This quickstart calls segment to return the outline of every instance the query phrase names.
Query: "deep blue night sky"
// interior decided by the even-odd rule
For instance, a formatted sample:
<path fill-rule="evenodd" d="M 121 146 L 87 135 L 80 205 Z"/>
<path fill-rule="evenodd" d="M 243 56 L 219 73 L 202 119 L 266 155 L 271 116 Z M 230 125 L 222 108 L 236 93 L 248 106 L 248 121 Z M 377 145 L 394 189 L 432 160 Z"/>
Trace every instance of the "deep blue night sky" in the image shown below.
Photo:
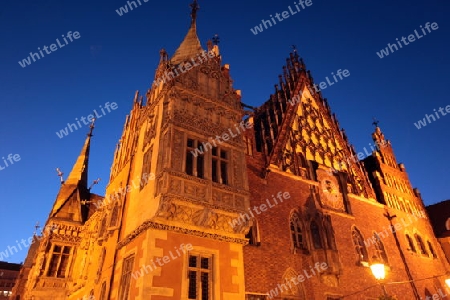
<path fill-rule="evenodd" d="M 89 127 L 85 126 L 60 139 L 55 133 L 72 123 L 108 102 L 116 102 L 119 108 L 98 118 L 91 147 L 90 182 L 100 176 L 102 182 L 93 188 L 93 192 L 103 194 L 108 180 L 113 153 L 136 90 L 144 94 L 151 84 L 159 58 L 159 49 L 164 48 L 172 55 L 187 32 L 190 21 L 189 1 L 141 1 L 142 5 L 120 16 L 115 12 L 127 1 L 5 0 L 0 7 L 0 38 L 3 44 L 1 52 L 0 85 L 2 112 L 0 119 L 0 157 L 18 153 L 20 160 L 5 168 L 4 161 L 0 159 L 1 228 L 0 252 L 31 236 L 36 222 L 44 223 L 59 190 L 59 179 L 54 168 L 59 167 L 67 177 L 83 143 Z M 386 1 L 326 1 L 312 0 L 312 5 L 256 35 L 249 30 L 273 15 L 294 7 L 294 0 L 230 1 L 200 1 L 197 26 L 199 37 L 204 48 L 208 39 L 219 33 L 223 63 L 230 64 L 235 89 L 242 89 L 243 103 L 255 106 L 262 104 L 272 92 L 294 43 L 317 83 L 339 70 L 349 69 L 350 76 L 322 91 L 356 149 L 361 151 L 371 143 L 372 117 L 379 119 L 381 128 L 392 143 L 399 162 L 404 162 L 414 187 L 420 188 L 426 205 L 449 199 L 448 159 L 450 116 L 444 116 L 418 130 L 413 124 L 435 110 L 448 105 L 450 25 L 448 1 Z M 436 22 L 439 28 L 382 59 L 375 52 L 413 33 L 428 22 Z M 79 31 L 79 38 L 23 68 L 17 63 L 33 52 L 55 43 L 70 31 Z M 24 250 L 2 260 L 21 262 L 27 254 Z"/>

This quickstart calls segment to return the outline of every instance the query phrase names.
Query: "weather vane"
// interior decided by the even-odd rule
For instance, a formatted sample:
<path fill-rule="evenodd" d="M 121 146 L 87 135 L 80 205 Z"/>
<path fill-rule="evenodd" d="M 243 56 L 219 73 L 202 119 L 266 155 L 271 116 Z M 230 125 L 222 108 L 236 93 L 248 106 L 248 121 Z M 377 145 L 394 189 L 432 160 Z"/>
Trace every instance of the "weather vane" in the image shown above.
<path fill-rule="evenodd" d="M 90 190 L 92 187 L 100 182 L 101 178 L 96 178 L 98 179 L 94 180 L 90 187 L 88 189 Z"/>
<path fill-rule="evenodd" d="M 94 127 L 95 129 L 95 124 L 96 118 L 93 118 L 91 124 L 89 125 L 90 129 L 89 133 L 88 134 L 89 138 L 90 137 L 94 136 L 92 134 Z"/>
<path fill-rule="evenodd" d="M 373 126 L 378 127 L 379 121 L 374 117 L 373 116 L 373 121 L 372 125 L 375 125 Z"/>
<path fill-rule="evenodd" d="M 62 185 L 64 183 L 63 174 L 65 173 L 61 172 L 62 171 L 58 168 L 56 168 L 56 170 L 58 174 L 59 175 L 56 175 L 60 177 L 60 181 Z"/>
<path fill-rule="evenodd" d="M 215 45 L 219 45 L 220 41 L 220 38 L 218 34 L 215 34 L 213 38 L 212 39 L 213 44 Z"/>

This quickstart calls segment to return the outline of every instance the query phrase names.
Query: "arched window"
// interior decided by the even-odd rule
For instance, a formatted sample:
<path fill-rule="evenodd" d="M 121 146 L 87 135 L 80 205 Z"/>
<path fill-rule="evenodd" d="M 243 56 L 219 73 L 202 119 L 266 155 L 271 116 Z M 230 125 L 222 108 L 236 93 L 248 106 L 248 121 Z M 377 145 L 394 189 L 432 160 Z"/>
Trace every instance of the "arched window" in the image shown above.
<path fill-rule="evenodd" d="M 258 224 L 256 219 L 252 219 L 250 224 L 251 224 L 249 231 L 246 235 L 245 237 L 248 239 L 249 239 L 249 245 L 258 246 L 260 246 L 260 240 Z"/>
<path fill-rule="evenodd" d="M 374 245 L 375 246 L 375 250 L 377 254 L 377 258 L 378 257 L 383 261 L 385 265 L 388 265 L 388 260 L 387 255 L 385 250 L 384 245 L 381 240 L 381 239 L 377 233 L 375 231 L 374 236 L 374 237 L 376 241 Z"/>
<path fill-rule="evenodd" d="M 449 230 L 450 232 L 450 218 L 448 218 L 445 224 L 446 230 Z"/>
<path fill-rule="evenodd" d="M 358 256 L 358 261 L 361 262 L 367 262 L 369 261 L 368 254 L 367 250 L 365 246 L 363 237 L 359 230 L 354 226 L 353 225 L 352 232 L 352 238 L 355 250 Z"/>
<path fill-rule="evenodd" d="M 411 251 L 416 253 L 417 251 L 413 241 L 411 237 L 407 234 L 405 235 L 408 243 L 409 249 L 410 251 L 411 249 Z"/>
<path fill-rule="evenodd" d="M 116 227 L 118 222 L 119 210 L 119 203 L 116 201 L 114 205 L 114 207 L 111 214 L 110 225 L 110 227 Z"/>
<path fill-rule="evenodd" d="M 428 247 L 433 258 L 437 258 L 437 255 L 430 241 L 427 241 Z"/>
<path fill-rule="evenodd" d="M 315 249 L 322 249 L 323 247 L 322 239 L 319 227 L 315 221 L 311 221 L 310 228 L 313 244 Z"/>
<path fill-rule="evenodd" d="M 290 228 L 292 240 L 294 248 L 295 249 L 307 249 L 305 243 L 304 237 L 303 235 L 301 223 L 298 213 L 294 213 L 291 215 L 290 224 Z"/>
<path fill-rule="evenodd" d="M 421 254 L 426 255 L 428 255 L 428 253 L 425 247 L 425 245 L 421 237 L 417 234 L 415 234 L 415 237 L 418 245 L 421 252 Z"/>
<path fill-rule="evenodd" d="M 324 218 L 324 228 L 326 236 L 327 246 L 328 244 L 328 249 L 336 250 L 337 249 L 336 244 L 334 233 L 331 221 L 331 217 L 330 215 L 326 215 L 322 218 Z"/>

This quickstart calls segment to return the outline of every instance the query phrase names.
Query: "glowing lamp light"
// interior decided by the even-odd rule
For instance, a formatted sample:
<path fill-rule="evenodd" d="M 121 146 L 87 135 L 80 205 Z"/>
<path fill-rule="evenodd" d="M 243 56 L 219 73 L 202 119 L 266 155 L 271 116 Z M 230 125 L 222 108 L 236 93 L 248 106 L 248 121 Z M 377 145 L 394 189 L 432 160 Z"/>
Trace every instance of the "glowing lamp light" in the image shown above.
<path fill-rule="evenodd" d="M 373 258 L 374 260 L 373 262 L 370 266 L 372 273 L 377 280 L 382 280 L 384 279 L 386 274 L 385 271 L 385 265 L 378 260 L 379 259 L 375 257 Z"/>
<path fill-rule="evenodd" d="M 447 278 L 445 281 L 446 285 L 450 288 L 450 278 Z"/>

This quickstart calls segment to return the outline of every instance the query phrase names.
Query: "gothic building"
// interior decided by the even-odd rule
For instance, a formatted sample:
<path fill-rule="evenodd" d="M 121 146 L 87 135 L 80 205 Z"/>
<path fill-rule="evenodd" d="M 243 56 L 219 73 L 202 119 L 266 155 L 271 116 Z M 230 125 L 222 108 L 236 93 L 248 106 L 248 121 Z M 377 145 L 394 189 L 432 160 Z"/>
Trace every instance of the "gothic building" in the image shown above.
<path fill-rule="evenodd" d="M 229 65 L 223 63 L 218 44 L 209 41 L 205 50 L 199 41 L 196 31 L 197 2 L 193 2 L 189 32 L 173 55 L 161 50 L 154 83 L 145 95 L 136 94 L 115 153 L 105 197 L 91 193 L 87 178 L 90 146 L 93 127 L 68 178 L 62 184 L 42 235 L 37 238 L 13 294 L 14 299 L 34 300 L 61 299 L 133 300 L 138 299 L 258 300 L 268 299 L 377 299 L 383 292 L 368 267 L 375 262 L 383 262 L 386 270 L 385 291 L 399 299 L 419 299 L 428 295 L 449 293 L 444 282 L 449 266 L 430 225 L 418 190 L 412 188 L 404 166 L 398 163 L 391 144 L 377 125 L 372 136 L 375 144 L 372 155 L 360 161 L 322 93 L 313 91 L 313 79 L 296 50 L 289 55 L 273 94 L 260 107 L 249 109 L 241 100 L 241 93 L 233 87 Z"/>

